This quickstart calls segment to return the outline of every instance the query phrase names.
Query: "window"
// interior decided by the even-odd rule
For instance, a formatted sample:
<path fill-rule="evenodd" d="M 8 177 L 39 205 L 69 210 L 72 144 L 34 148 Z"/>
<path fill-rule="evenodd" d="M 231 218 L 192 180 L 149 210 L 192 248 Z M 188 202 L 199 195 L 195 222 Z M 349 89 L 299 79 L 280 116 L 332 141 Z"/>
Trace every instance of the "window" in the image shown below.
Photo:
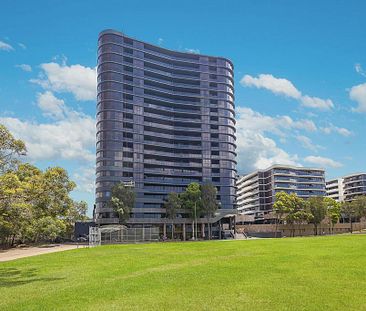
<path fill-rule="evenodd" d="M 133 153 L 131 152 L 123 152 L 123 157 L 132 158 L 133 157 Z"/>
<path fill-rule="evenodd" d="M 128 132 L 123 132 L 123 137 L 126 138 L 131 138 L 132 139 L 133 138 L 133 134 Z"/>
<path fill-rule="evenodd" d="M 124 36 L 123 40 L 125 44 L 133 45 L 133 40 L 125 37 Z"/>
<path fill-rule="evenodd" d="M 124 48 L 124 52 L 128 54 L 133 54 L 133 50 L 129 48 Z"/>
<path fill-rule="evenodd" d="M 124 61 L 129 63 L 133 63 L 133 59 L 129 57 L 123 57 L 123 59 Z"/>

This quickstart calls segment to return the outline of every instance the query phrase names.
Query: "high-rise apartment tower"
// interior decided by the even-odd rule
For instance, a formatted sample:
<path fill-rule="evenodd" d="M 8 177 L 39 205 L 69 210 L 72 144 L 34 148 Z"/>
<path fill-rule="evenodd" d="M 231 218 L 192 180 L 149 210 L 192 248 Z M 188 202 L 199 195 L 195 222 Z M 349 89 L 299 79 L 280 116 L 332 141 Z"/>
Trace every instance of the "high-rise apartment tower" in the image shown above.
<path fill-rule="evenodd" d="M 111 224 L 119 222 L 117 216 L 106 204 L 110 198 L 112 186 L 118 182 L 133 183 L 136 194 L 136 201 L 128 224 L 133 226 L 150 225 L 159 225 L 166 222 L 163 202 L 169 192 L 183 192 L 190 182 L 211 182 L 217 187 L 221 214 L 229 213 L 235 207 L 236 149 L 233 68 L 232 62 L 225 58 L 173 51 L 128 37 L 119 31 L 107 30 L 100 33 L 98 42 L 97 115 L 96 176 L 96 199 L 95 216 L 97 224 Z M 178 216 L 181 222 L 190 221 L 187 214 L 181 212 Z"/>

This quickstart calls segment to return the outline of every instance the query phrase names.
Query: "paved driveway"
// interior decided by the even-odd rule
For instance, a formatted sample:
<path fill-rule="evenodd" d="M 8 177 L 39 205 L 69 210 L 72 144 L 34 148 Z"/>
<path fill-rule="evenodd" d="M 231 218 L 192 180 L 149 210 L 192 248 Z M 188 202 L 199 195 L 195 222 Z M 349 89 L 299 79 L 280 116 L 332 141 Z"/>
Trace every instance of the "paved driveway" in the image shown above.
<path fill-rule="evenodd" d="M 78 246 L 79 245 L 61 244 L 51 244 L 49 245 L 44 245 L 35 247 L 31 246 L 29 247 L 15 248 L 7 250 L 0 250 L 0 262 L 8 261 L 16 259 L 21 258 L 38 255 L 62 251 L 73 249 L 80 247 L 85 247 L 84 245 Z"/>

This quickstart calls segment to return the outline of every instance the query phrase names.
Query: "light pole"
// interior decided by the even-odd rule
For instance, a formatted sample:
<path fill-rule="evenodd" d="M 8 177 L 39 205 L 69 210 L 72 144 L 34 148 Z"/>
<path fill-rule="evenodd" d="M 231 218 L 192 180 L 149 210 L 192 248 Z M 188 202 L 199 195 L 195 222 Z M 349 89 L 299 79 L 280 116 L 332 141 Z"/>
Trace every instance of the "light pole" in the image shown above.
<path fill-rule="evenodd" d="M 197 224 L 196 209 L 196 202 L 195 200 L 194 211 L 195 225 L 194 224 L 195 230 L 195 240 L 197 240 Z"/>

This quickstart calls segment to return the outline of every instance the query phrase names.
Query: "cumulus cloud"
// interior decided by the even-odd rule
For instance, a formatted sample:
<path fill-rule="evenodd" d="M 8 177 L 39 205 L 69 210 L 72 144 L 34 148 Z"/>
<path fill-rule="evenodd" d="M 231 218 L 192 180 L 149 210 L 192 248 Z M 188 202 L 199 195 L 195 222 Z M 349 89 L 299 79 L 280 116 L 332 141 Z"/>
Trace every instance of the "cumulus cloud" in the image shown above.
<path fill-rule="evenodd" d="M 56 123 L 39 123 L 28 121 L 24 121 L 16 118 L 8 117 L 0 117 L 0 123 L 4 124 L 13 133 L 15 137 L 19 138 L 25 141 L 28 152 L 28 158 L 33 161 L 42 160 L 51 160 L 60 159 L 86 161 L 93 161 L 95 156 L 90 150 L 93 148 L 95 141 L 94 134 L 95 128 L 94 120 L 90 117 L 81 115 L 77 118 L 57 121 Z"/>
<path fill-rule="evenodd" d="M 28 152 L 27 156 L 31 161 L 44 160 L 53 160 L 57 159 L 85 161 L 89 163 L 95 160 L 95 156 L 93 151 L 95 144 L 95 122 L 94 118 L 66 107 L 64 101 L 55 97 L 51 92 L 48 91 L 42 94 L 38 94 L 37 103 L 39 107 L 45 115 L 54 119 L 54 123 L 42 123 L 20 119 L 13 117 L 0 117 L 0 123 L 4 124 L 12 132 L 14 136 L 23 140 L 26 144 Z"/>
<path fill-rule="evenodd" d="M 32 67 L 30 65 L 26 64 L 19 64 L 14 66 L 17 68 L 21 68 L 20 69 L 27 72 L 31 72 L 32 71 Z"/>
<path fill-rule="evenodd" d="M 281 116 L 273 117 L 264 115 L 247 108 L 242 107 L 237 109 L 237 134 L 238 169 L 240 173 L 248 173 L 254 170 L 262 169 L 277 163 L 293 165 L 298 165 L 298 159 L 297 155 L 291 155 L 279 147 L 272 138 L 266 137 L 266 133 L 274 134 L 283 138 L 287 135 L 286 131 L 300 129 L 304 129 L 304 123 L 306 129 L 312 131 L 313 127 L 304 122 L 295 121 L 288 116 Z"/>
<path fill-rule="evenodd" d="M 310 138 L 306 136 L 302 135 L 297 135 L 296 138 L 297 141 L 300 142 L 303 148 L 316 152 L 317 150 L 322 148 L 321 146 L 314 144 Z"/>
<path fill-rule="evenodd" d="M 245 75 L 241 80 L 241 84 L 245 86 L 260 88 L 266 89 L 276 94 L 282 95 L 293 98 L 301 98 L 301 93 L 289 80 L 282 78 L 277 78 L 270 74 L 261 74 L 257 77 L 253 77 L 249 75 Z"/>
<path fill-rule="evenodd" d="M 358 106 L 357 107 L 352 109 L 354 112 L 365 113 L 366 113 L 366 83 L 364 83 L 352 87 L 350 91 L 349 90 L 349 95 L 350 99 L 356 102 L 357 102 Z"/>
<path fill-rule="evenodd" d="M 83 167 L 73 174 L 73 179 L 76 183 L 77 184 L 77 188 L 76 190 L 80 191 L 94 194 L 95 190 L 95 182 L 94 184 L 95 176 L 95 166 L 94 166 Z"/>
<path fill-rule="evenodd" d="M 290 117 L 286 115 L 272 117 L 267 115 L 262 114 L 251 109 L 246 107 L 238 107 L 237 110 L 239 118 L 237 120 L 237 128 L 240 128 L 253 131 L 264 132 L 269 132 L 280 136 L 284 136 L 286 130 L 303 130 L 313 132 L 317 130 L 315 123 L 311 120 L 307 119 L 294 120 Z"/>
<path fill-rule="evenodd" d="M 329 99 L 323 99 L 316 97 L 312 97 L 305 95 L 306 96 L 302 96 L 300 100 L 303 106 L 307 107 L 314 108 L 322 110 L 328 110 L 334 107 L 334 106 L 333 102 Z"/>
<path fill-rule="evenodd" d="M 55 97 L 53 93 L 49 91 L 47 91 L 43 93 L 38 93 L 37 98 L 37 104 L 38 106 L 42 111 L 45 116 L 50 117 L 57 120 L 60 120 L 65 118 L 68 111 L 63 100 L 56 97 Z"/>
<path fill-rule="evenodd" d="M 297 155 L 291 155 L 277 146 L 276 142 L 272 139 L 264 136 L 263 134 L 248 130 L 242 130 L 237 131 L 237 141 L 238 163 L 238 171 L 241 173 L 248 173 L 255 170 L 267 168 L 270 165 L 278 163 L 292 165 L 298 165 L 297 161 L 298 159 Z"/>
<path fill-rule="evenodd" d="M 249 75 L 245 75 L 240 82 L 243 86 L 248 87 L 255 87 L 259 89 L 264 89 L 268 90 L 277 95 L 280 95 L 295 99 L 300 102 L 303 106 L 307 107 L 314 108 L 321 110 L 328 110 L 334 107 L 333 102 L 329 99 L 323 99 L 316 97 L 312 97 L 307 95 L 303 95 L 294 85 L 291 81 L 283 78 L 277 78 L 270 74 L 260 74 L 257 78 Z"/>
<path fill-rule="evenodd" d="M 41 64 L 42 73 L 38 79 L 32 79 L 31 82 L 38 84 L 45 89 L 60 93 L 65 92 L 72 93 L 77 100 L 96 100 L 96 72 L 95 68 L 85 67 L 80 64 L 68 66 L 64 63 L 60 65 L 60 64 L 53 62 Z"/>
<path fill-rule="evenodd" d="M 9 44 L 2 41 L 0 41 L 0 50 L 7 51 L 11 51 L 15 49 Z"/>
<path fill-rule="evenodd" d="M 336 133 L 345 137 L 348 137 L 352 135 L 353 133 L 349 130 L 345 128 L 334 126 L 336 125 L 330 124 L 328 126 L 320 128 L 321 131 L 326 134 Z"/>
<path fill-rule="evenodd" d="M 304 161 L 308 163 L 323 167 L 327 167 L 338 168 L 342 166 L 342 164 L 341 163 L 329 158 L 318 156 L 309 156 L 305 158 L 304 157 Z"/>

